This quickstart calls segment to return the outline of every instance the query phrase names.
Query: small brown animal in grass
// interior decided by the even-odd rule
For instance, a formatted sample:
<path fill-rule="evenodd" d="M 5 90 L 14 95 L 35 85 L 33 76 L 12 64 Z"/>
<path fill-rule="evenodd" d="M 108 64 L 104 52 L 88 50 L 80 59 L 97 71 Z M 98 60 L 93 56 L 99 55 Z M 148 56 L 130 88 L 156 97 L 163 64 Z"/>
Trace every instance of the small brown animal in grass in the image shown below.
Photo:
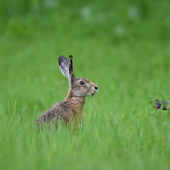
<path fill-rule="evenodd" d="M 76 78 L 74 75 L 73 62 L 73 58 L 70 54 L 68 61 L 66 57 L 62 56 L 59 57 L 59 66 L 61 71 L 64 76 L 68 78 L 69 84 L 69 90 L 65 100 L 55 104 L 53 107 L 43 113 L 36 121 L 37 126 L 41 125 L 44 121 L 48 124 L 46 125 L 50 125 L 50 121 L 51 122 L 55 123 L 56 129 L 58 126 L 58 120 L 60 119 L 61 121 L 66 123 L 69 127 L 70 128 L 74 121 L 74 127 L 75 129 L 78 121 L 80 125 L 81 123 L 81 119 L 83 115 L 83 109 L 85 102 L 85 97 L 88 96 L 92 96 L 96 93 L 98 92 L 98 86 L 94 83 L 88 80 L 89 79 L 80 78 Z"/>

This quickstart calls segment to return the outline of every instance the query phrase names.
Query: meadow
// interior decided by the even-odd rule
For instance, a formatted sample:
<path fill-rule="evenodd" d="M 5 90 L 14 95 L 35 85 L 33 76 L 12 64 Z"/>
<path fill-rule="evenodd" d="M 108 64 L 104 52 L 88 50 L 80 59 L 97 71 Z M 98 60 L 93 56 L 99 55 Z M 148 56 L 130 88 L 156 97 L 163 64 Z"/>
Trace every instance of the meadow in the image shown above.
<path fill-rule="evenodd" d="M 168 0 L 160 1 L 156 0 L 128 1 L 123 0 L 117 1 L 81 1 L 75 0 L 74 3 L 68 0 L 63 1 L 59 0 L 42 1 L 38 0 L 26 2 L 22 0 L 4 1 L 0 0 L 1 4 L 0 11 L 0 125 L 0 169 L 15 169 L 19 170 L 42 169 L 79 169 L 83 170 L 92 169 L 117 170 L 121 169 L 156 170 L 170 170 L 170 116 L 168 110 L 157 109 L 151 101 L 157 98 L 164 99 L 157 93 L 160 92 L 166 100 L 170 100 L 170 25 L 170 4 Z M 61 125 L 57 131 L 52 126 L 38 133 L 34 122 L 43 112 L 66 97 L 68 90 L 67 78 L 63 76 L 59 68 L 58 59 L 60 55 L 68 56 L 73 54 L 75 76 L 87 78 L 97 84 L 100 90 L 92 97 L 88 97 L 86 101 L 82 126 L 76 133 Z"/>

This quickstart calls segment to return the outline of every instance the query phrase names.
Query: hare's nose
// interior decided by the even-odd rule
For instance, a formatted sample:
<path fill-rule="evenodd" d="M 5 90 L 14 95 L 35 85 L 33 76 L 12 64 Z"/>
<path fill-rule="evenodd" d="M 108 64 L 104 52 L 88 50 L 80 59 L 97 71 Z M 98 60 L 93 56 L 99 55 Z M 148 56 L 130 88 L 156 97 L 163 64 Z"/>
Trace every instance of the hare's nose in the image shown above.
<path fill-rule="evenodd" d="M 95 90 L 99 90 L 98 89 L 97 85 L 95 88 L 94 86 Z"/>

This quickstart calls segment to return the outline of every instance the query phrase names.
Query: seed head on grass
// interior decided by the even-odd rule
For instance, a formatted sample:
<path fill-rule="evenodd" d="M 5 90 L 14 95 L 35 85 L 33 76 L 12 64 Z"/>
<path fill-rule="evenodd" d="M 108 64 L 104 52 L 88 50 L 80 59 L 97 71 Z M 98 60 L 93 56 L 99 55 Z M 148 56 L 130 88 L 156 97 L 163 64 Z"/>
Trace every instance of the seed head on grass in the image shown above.
<path fill-rule="evenodd" d="M 163 109 L 163 110 L 167 110 L 168 106 L 168 101 L 163 101 L 162 99 Z"/>
<path fill-rule="evenodd" d="M 155 101 L 156 108 L 159 109 L 160 109 L 161 105 L 161 104 L 158 99 L 153 100 Z"/>
<path fill-rule="evenodd" d="M 161 105 L 163 105 L 163 110 L 167 110 L 168 108 L 168 101 L 161 100 L 155 99 L 154 101 L 157 109 L 160 109 Z"/>

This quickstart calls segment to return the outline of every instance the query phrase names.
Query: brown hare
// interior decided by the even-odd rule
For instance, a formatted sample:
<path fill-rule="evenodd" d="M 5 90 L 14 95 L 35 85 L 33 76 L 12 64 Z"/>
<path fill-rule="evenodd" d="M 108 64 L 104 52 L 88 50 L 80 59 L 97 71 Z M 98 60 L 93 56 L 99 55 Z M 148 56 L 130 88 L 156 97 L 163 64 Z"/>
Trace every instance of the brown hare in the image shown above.
<path fill-rule="evenodd" d="M 52 121 L 55 125 L 57 129 L 58 125 L 58 120 L 60 119 L 61 121 L 67 123 L 65 124 L 69 126 L 69 128 L 72 127 L 72 123 L 74 122 L 74 128 L 76 128 L 77 123 L 81 123 L 81 119 L 83 115 L 83 109 L 85 102 L 85 97 L 88 96 L 92 96 L 96 93 L 98 92 L 98 86 L 92 82 L 87 79 L 81 78 L 76 78 L 74 75 L 73 62 L 73 58 L 71 54 L 68 61 L 66 57 L 62 56 L 59 57 L 59 66 L 61 71 L 64 76 L 68 78 L 69 84 L 69 88 L 68 93 L 64 101 L 57 103 L 51 108 L 43 113 L 36 121 L 38 127 L 41 123 L 46 122 L 48 126 Z"/>

